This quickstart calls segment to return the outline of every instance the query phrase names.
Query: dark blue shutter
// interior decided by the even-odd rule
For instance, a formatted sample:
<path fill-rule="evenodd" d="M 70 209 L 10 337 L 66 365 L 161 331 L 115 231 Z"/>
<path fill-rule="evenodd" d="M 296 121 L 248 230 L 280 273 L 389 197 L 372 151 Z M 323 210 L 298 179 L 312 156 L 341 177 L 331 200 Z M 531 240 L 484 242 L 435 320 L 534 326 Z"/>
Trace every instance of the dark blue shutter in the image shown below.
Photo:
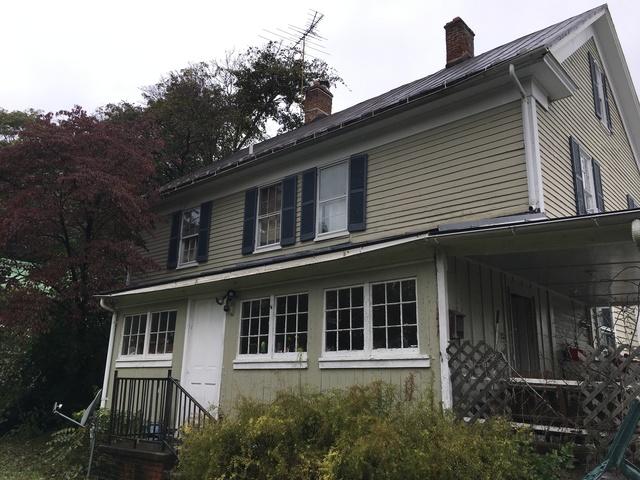
<path fill-rule="evenodd" d="M 580 154 L 580 147 L 573 137 L 570 137 L 570 148 L 574 182 L 574 188 L 576 204 L 576 210 L 578 215 L 582 215 L 587 214 L 584 196 L 584 190 L 582 170 Z"/>
<path fill-rule="evenodd" d="M 351 232 L 362 231 L 366 229 L 366 198 L 367 172 L 368 154 L 357 154 L 352 156 L 350 160 L 349 177 L 348 223 L 348 230 Z"/>
<path fill-rule="evenodd" d="M 592 91 L 594 102 L 595 114 L 600 120 L 602 117 L 601 105 L 597 86 L 597 75 L 596 66 L 593 58 L 590 52 L 588 54 L 592 86 Z"/>
<path fill-rule="evenodd" d="M 316 185 L 317 169 L 315 168 L 303 172 L 302 177 L 301 219 L 300 240 L 303 241 L 313 240 L 315 236 L 316 221 L 315 217 L 316 211 Z"/>
<path fill-rule="evenodd" d="M 601 173 L 601 169 L 599 164 L 596 160 L 592 160 L 594 179 L 596 200 L 596 204 L 599 212 L 604 212 L 605 210 L 603 191 Z"/>
<path fill-rule="evenodd" d="M 201 204 L 200 209 L 199 229 L 198 242 L 196 256 L 196 261 L 200 263 L 207 262 L 208 258 L 210 230 L 211 226 L 212 203 L 213 202 L 209 201 Z"/>
<path fill-rule="evenodd" d="M 605 74 L 603 72 L 602 77 L 602 81 L 604 98 L 606 117 L 608 130 L 612 132 L 612 127 L 611 114 L 609 100 L 608 92 L 607 81 Z"/>
<path fill-rule="evenodd" d="M 281 245 L 286 246 L 295 244 L 296 224 L 297 177 L 297 174 L 284 179 L 282 183 L 282 202 L 281 225 Z"/>
<path fill-rule="evenodd" d="M 628 209 L 633 209 L 637 208 L 637 205 L 634 198 L 629 194 L 627 194 L 627 205 Z"/>
<path fill-rule="evenodd" d="M 256 215 L 258 190 L 255 188 L 246 191 L 245 196 L 244 222 L 243 227 L 242 254 L 246 255 L 253 253 L 254 249 L 255 241 Z"/>
<path fill-rule="evenodd" d="M 171 223 L 170 236 L 168 248 L 167 269 L 175 269 L 177 266 L 179 249 L 181 221 L 182 211 L 176 211 L 171 216 Z"/>

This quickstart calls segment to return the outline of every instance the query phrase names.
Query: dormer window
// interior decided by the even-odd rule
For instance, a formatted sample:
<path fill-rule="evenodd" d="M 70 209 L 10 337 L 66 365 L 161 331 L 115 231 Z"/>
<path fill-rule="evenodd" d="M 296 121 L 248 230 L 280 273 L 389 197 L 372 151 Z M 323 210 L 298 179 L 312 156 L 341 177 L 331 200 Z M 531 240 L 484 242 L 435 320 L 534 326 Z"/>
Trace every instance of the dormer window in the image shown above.
<path fill-rule="evenodd" d="M 200 207 L 184 210 L 182 214 L 181 227 L 180 258 L 180 265 L 190 264 L 196 261 L 196 257 L 198 244 L 198 240 L 200 225 Z"/>
<path fill-rule="evenodd" d="M 348 187 L 349 171 L 347 162 L 342 162 L 319 170 L 318 181 L 318 218 L 317 233 L 319 237 L 325 234 L 344 232 L 347 230 L 347 217 Z"/>
<path fill-rule="evenodd" d="M 282 183 L 278 183 L 266 187 L 260 188 L 259 193 L 257 223 L 257 248 L 280 244 L 282 204 Z"/>

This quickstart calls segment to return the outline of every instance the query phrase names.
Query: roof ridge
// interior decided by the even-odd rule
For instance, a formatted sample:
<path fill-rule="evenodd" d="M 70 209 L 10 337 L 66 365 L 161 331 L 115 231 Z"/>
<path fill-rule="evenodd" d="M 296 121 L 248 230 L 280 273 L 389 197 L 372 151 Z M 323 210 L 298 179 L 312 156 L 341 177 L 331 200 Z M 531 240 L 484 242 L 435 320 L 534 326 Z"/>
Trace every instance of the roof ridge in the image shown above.
<path fill-rule="evenodd" d="M 441 84 L 447 85 L 477 71 L 484 70 L 537 48 L 549 47 L 570 33 L 581 20 L 585 21 L 608 7 L 606 3 L 581 13 L 517 38 L 473 57 L 450 68 L 443 68 L 424 77 L 411 81 L 365 100 L 313 122 L 264 140 L 254 145 L 254 155 L 248 156 L 248 148 L 243 148 L 224 158 L 216 161 L 191 173 L 168 182 L 159 188 L 161 192 L 167 192 L 210 176 L 237 163 L 243 162 L 269 150 L 286 148 L 287 144 L 282 142 L 291 137 L 297 137 L 292 143 L 317 133 L 323 133 L 330 129 L 339 128 L 346 123 L 351 123 L 375 111 L 431 90 L 437 87 L 435 80 L 439 80 Z"/>

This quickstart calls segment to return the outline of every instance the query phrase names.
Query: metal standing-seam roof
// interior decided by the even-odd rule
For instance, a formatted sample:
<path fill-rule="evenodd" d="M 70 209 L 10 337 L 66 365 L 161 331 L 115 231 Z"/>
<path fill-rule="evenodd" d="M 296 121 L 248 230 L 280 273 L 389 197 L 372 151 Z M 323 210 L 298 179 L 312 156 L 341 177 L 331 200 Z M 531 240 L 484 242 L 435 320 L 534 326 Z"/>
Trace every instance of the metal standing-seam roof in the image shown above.
<path fill-rule="evenodd" d="M 391 90 L 385 93 L 288 132 L 279 135 L 254 145 L 252 154 L 245 148 L 207 166 L 163 185 L 160 190 L 164 194 L 212 176 L 268 154 L 294 146 L 302 141 L 344 128 L 358 121 L 395 106 L 426 95 L 432 92 L 465 79 L 473 75 L 527 54 L 539 49 L 549 48 L 557 42 L 577 29 L 586 22 L 607 9 L 605 4 L 528 35 L 522 37 L 455 65 Z"/>

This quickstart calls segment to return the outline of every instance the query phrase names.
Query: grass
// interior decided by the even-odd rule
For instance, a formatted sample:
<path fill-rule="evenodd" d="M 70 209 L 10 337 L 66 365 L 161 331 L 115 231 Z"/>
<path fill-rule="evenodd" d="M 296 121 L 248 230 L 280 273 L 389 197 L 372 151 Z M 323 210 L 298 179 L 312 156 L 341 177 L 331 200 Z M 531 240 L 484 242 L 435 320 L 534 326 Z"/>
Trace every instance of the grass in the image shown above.
<path fill-rule="evenodd" d="M 50 437 L 46 435 L 32 439 L 24 439 L 8 436 L 0 437 L 0 478 L 3 480 L 40 480 L 48 478 L 40 466 L 42 461 L 42 454 L 46 448 L 45 443 Z"/>

